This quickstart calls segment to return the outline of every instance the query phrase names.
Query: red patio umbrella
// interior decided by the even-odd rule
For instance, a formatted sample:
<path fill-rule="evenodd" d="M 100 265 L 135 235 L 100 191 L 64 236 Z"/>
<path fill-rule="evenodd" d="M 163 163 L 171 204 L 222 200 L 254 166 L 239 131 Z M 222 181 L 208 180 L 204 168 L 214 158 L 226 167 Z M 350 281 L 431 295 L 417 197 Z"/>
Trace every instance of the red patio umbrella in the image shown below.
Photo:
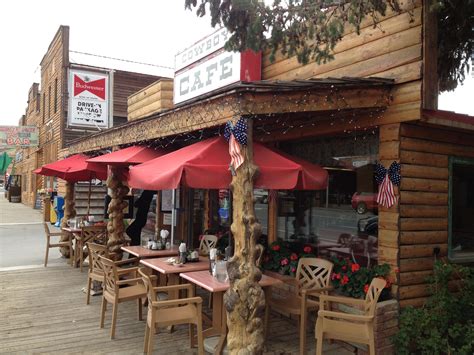
<path fill-rule="evenodd" d="M 229 168 L 230 159 L 227 142 L 221 137 L 215 137 L 186 147 L 139 165 L 130 168 L 128 182 L 131 187 L 152 190 L 177 189 L 181 182 L 192 188 L 213 189 L 228 188 L 232 178 Z M 255 181 L 255 187 L 266 189 L 293 189 L 316 190 L 327 188 L 328 173 L 321 167 L 266 147 L 258 143 L 254 143 L 253 147 L 254 153 L 254 162 L 259 168 L 260 173 Z"/>
<path fill-rule="evenodd" d="M 121 165 L 126 166 L 136 164 L 140 164 L 161 156 L 166 153 L 162 150 L 157 150 L 143 146 L 132 146 L 122 149 L 106 154 L 92 158 L 86 160 L 91 163 L 98 163 L 110 165 Z"/>
<path fill-rule="evenodd" d="M 90 180 L 95 178 L 103 180 L 107 179 L 107 170 L 106 166 L 87 162 L 88 156 L 81 154 L 77 154 L 67 158 L 51 163 L 45 165 L 33 171 L 34 173 L 47 176 L 54 176 L 70 182 L 85 181 Z"/>

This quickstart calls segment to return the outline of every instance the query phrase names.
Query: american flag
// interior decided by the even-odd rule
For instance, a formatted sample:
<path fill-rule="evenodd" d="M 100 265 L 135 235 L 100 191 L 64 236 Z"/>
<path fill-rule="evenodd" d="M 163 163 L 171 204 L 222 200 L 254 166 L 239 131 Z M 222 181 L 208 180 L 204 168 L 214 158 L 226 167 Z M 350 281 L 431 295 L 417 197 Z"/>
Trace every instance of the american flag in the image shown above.
<path fill-rule="evenodd" d="M 377 164 L 375 173 L 376 177 L 376 180 L 379 184 L 379 191 L 377 197 L 377 203 L 385 207 L 389 208 L 395 204 L 397 200 L 394 190 L 394 185 L 400 185 L 400 164 L 396 162 L 393 162 L 388 170 L 384 168 L 381 164 Z"/>
<path fill-rule="evenodd" d="M 229 143 L 229 153 L 231 157 L 231 170 L 234 176 L 235 174 L 235 170 L 236 170 L 243 164 L 244 160 L 244 158 L 241 152 L 240 144 L 237 142 L 233 134 L 230 136 Z"/>

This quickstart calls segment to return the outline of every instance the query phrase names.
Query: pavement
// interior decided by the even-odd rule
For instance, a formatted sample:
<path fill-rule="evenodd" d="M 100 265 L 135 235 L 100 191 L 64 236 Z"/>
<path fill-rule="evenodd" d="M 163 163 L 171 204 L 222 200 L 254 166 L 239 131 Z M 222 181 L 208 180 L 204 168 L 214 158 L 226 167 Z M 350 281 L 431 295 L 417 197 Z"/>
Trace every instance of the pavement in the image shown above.
<path fill-rule="evenodd" d="M 44 230 L 42 223 L 43 220 L 41 210 L 35 210 L 21 203 L 10 203 L 5 199 L 3 191 L 0 191 L 0 271 L 16 268 L 38 267 L 44 263 L 44 259 L 46 240 Z M 56 264 L 62 264 L 66 263 L 66 259 L 62 258 L 58 248 L 51 248 L 49 255 L 48 266 Z M 59 229 L 51 226 L 51 231 Z"/>

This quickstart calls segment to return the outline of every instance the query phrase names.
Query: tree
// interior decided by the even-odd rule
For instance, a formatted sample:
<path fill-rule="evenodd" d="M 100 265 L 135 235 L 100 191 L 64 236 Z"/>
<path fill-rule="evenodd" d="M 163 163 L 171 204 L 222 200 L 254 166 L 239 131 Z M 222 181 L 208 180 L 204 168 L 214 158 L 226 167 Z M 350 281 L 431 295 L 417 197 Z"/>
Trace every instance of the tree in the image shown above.
<path fill-rule="evenodd" d="M 195 9 L 198 17 L 210 13 L 212 27 L 221 24 L 233 33 L 226 45 L 226 49 L 236 51 L 251 49 L 255 51 L 269 50 L 271 54 L 270 59 L 274 61 L 277 51 L 288 57 L 296 55 L 299 62 L 305 64 L 313 60 L 320 64 L 333 59 L 332 51 L 337 43 L 341 40 L 345 25 L 353 26 L 358 34 L 362 21 L 368 18 L 375 27 L 389 8 L 399 12 L 401 0 L 277 0 L 270 6 L 259 0 L 185 0 L 186 9 Z M 474 0 L 428 0 L 430 11 L 437 11 L 439 27 L 438 36 L 438 70 L 440 91 L 453 90 L 458 84 L 463 82 L 466 70 L 470 70 L 469 59 L 473 50 Z"/>

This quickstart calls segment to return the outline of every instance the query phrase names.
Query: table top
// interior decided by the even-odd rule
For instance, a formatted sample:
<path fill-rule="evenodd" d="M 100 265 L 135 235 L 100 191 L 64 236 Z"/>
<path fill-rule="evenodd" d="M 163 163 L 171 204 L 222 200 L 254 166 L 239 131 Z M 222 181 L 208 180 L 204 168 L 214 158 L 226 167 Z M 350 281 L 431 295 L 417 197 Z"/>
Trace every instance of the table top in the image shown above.
<path fill-rule="evenodd" d="M 200 271 L 209 269 L 209 263 L 208 259 L 204 257 L 200 257 L 200 261 L 196 262 L 188 262 L 179 266 L 167 264 L 166 261 L 169 258 L 158 258 L 144 259 L 140 260 L 140 263 L 157 271 L 164 274 L 176 274 L 186 272 Z"/>
<path fill-rule="evenodd" d="M 169 256 L 174 256 L 178 257 L 178 246 L 174 246 L 170 249 L 158 250 L 153 250 L 139 246 L 122 246 L 121 249 L 126 252 L 140 258 L 153 258 Z"/>
<path fill-rule="evenodd" d="M 218 292 L 222 292 L 226 291 L 229 287 L 229 282 L 220 282 L 210 274 L 208 270 L 203 271 L 187 272 L 179 274 L 181 277 L 213 293 Z M 262 275 L 262 279 L 259 281 L 260 287 L 266 287 L 282 283 L 282 281 L 278 279 L 266 275 Z"/>

